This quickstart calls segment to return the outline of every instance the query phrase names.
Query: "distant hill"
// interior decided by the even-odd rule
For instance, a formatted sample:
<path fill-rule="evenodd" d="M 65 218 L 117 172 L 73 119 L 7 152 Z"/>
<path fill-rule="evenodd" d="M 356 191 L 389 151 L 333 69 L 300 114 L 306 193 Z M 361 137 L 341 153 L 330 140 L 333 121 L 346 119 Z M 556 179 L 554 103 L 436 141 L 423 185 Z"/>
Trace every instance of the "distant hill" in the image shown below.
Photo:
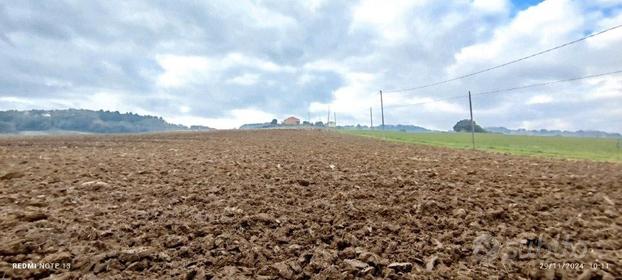
<path fill-rule="evenodd" d="M 277 124 L 273 124 L 269 122 L 265 122 L 267 123 L 258 123 L 244 124 L 238 128 L 243 130 L 250 129 L 260 129 L 275 128 L 281 126 Z"/>
<path fill-rule="evenodd" d="M 188 129 L 195 131 L 206 131 L 215 130 L 212 128 L 207 126 L 197 125 L 193 125 Z"/>
<path fill-rule="evenodd" d="M 385 131 L 391 131 L 412 132 L 429 132 L 433 131 L 419 126 L 411 125 L 406 125 L 398 124 L 396 125 L 385 125 L 384 128 Z M 349 125 L 345 126 L 338 126 L 338 128 L 345 129 L 369 129 L 369 127 L 367 126 L 356 125 L 356 126 L 352 125 Z M 380 125 L 378 126 L 374 126 L 374 129 L 382 129 Z"/>
<path fill-rule="evenodd" d="M 393 131 L 412 132 L 428 132 L 432 130 L 430 130 L 419 126 L 411 125 L 406 125 L 399 124 L 395 125 L 385 125 L 384 129 L 387 130 Z"/>
<path fill-rule="evenodd" d="M 66 132 L 109 133 L 126 133 L 181 130 L 189 129 L 187 127 L 168 123 L 160 117 L 150 116 L 143 116 L 131 113 L 124 113 L 105 111 L 80 110 L 76 109 L 61 110 L 0 111 L 0 133 L 21 133 L 26 132 L 32 134 L 47 132 L 52 133 Z"/>
<path fill-rule="evenodd" d="M 490 132 L 497 133 L 512 135 L 522 135 L 545 136 L 560 136 L 583 137 L 610 138 L 614 138 L 621 137 L 621 133 L 612 133 L 600 131 L 592 130 L 565 131 L 559 130 L 551 130 L 543 129 L 537 130 L 515 129 L 510 129 L 503 127 L 487 127 L 484 129 Z"/>

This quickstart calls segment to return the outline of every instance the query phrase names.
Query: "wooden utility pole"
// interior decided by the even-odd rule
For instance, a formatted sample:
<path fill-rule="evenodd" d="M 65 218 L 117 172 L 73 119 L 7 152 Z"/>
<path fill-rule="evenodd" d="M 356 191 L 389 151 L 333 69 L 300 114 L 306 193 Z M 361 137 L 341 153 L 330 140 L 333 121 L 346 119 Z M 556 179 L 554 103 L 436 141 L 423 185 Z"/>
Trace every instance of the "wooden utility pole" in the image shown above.
<path fill-rule="evenodd" d="M 373 117 L 372 108 L 371 106 L 369 111 L 370 115 L 370 129 L 373 129 Z"/>
<path fill-rule="evenodd" d="M 469 100 L 470 118 L 471 125 L 472 139 L 472 149 L 475 149 L 475 142 L 474 137 L 475 127 L 473 117 L 472 107 L 471 94 L 469 90 L 468 95 Z"/>
<path fill-rule="evenodd" d="M 330 121 L 330 107 L 328 107 L 327 116 L 326 128 L 327 126 L 328 128 L 328 124 Z"/>
<path fill-rule="evenodd" d="M 381 108 L 381 117 L 382 125 L 382 129 L 383 131 L 385 126 L 384 119 L 383 102 L 383 94 L 382 90 L 380 90 L 380 94 Z"/>
<path fill-rule="evenodd" d="M 617 144 L 618 154 L 618 160 L 620 160 L 620 152 L 622 148 L 622 138 L 618 138 Z"/>

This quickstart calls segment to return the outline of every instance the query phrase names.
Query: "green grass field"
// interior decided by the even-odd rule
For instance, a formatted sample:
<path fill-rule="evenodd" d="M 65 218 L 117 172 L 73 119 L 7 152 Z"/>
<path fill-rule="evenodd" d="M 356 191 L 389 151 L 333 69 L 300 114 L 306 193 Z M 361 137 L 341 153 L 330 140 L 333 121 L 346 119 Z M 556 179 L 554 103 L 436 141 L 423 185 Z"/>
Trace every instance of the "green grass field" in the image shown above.
<path fill-rule="evenodd" d="M 622 162 L 622 155 L 617 146 L 618 139 L 563 137 L 520 136 L 485 133 L 475 134 L 476 149 L 522 155 L 531 155 L 572 159 L 585 159 L 601 161 L 609 161 Z M 445 147 L 471 149 L 471 133 L 418 133 L 390 132 L 359 130 L 339 130 L 343 133 L 409 143 L 422 144 Z"/>

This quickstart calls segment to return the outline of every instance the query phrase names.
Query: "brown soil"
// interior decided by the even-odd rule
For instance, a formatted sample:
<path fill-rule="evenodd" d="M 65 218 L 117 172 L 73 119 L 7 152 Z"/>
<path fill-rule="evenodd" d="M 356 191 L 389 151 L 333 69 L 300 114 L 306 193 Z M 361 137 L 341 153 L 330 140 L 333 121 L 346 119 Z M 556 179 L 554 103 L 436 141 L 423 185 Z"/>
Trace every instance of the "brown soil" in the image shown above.
<path fill-rule="evenodd" d="M 610 279 L 621 277 L 622 241 L 622 164 L 550 160 L 386 142 L 322 131 L 241 131 L 233 132 L 157 134 L 151 135 L 0 138 L 0 278 L 98 278 L 272 279 L 435 278 L 553 278 Z M 13 263 L 71 263 L 71 269 L 12 269 Z"/>

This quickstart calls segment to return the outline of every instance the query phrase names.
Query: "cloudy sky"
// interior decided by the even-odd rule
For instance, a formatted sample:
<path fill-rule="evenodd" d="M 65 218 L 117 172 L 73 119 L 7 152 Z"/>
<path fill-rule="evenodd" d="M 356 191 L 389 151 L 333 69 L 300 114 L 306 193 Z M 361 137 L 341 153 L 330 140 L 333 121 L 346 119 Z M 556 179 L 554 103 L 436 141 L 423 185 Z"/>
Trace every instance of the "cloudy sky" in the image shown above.
<path fill-rule="evenodd" d="M 171 123 L 198 124 L 219 128 L 232 128 L 248 122 L 262 122 L 294 115 L 303 119 L 326 120 L 326 109 L 336 112 L 339 124 L 369 124 L 369 107 L 380 117 L 378 91 L 413 87 L 469 73 L 549 48 L 622 23 L 622 0 L 550 0 L 544 1 L 466 0 L 444 1 L 428 0 L 296 1 L 174 1 L 0 1 L 0 109 L 54 109 L 73 108 L 100 109 L 162 116 Z M 621 28 L 577 44 L 519 63 L 470 78 L 417 91 L 385 94 L 385 119 L 388 124 L 413 124 L 447 131 L 457 120 L 468 117 L 467 91 L 478 92 L 613 71 L 622 69 L 622 32 Z M 512 128 L 589 129 L 622 132 L 622 74 L 499 94 L 474 95 L 475 120 L 485 126 L 504 126 Z M 463 94 L 466 98 L 406 106 Z"/>

